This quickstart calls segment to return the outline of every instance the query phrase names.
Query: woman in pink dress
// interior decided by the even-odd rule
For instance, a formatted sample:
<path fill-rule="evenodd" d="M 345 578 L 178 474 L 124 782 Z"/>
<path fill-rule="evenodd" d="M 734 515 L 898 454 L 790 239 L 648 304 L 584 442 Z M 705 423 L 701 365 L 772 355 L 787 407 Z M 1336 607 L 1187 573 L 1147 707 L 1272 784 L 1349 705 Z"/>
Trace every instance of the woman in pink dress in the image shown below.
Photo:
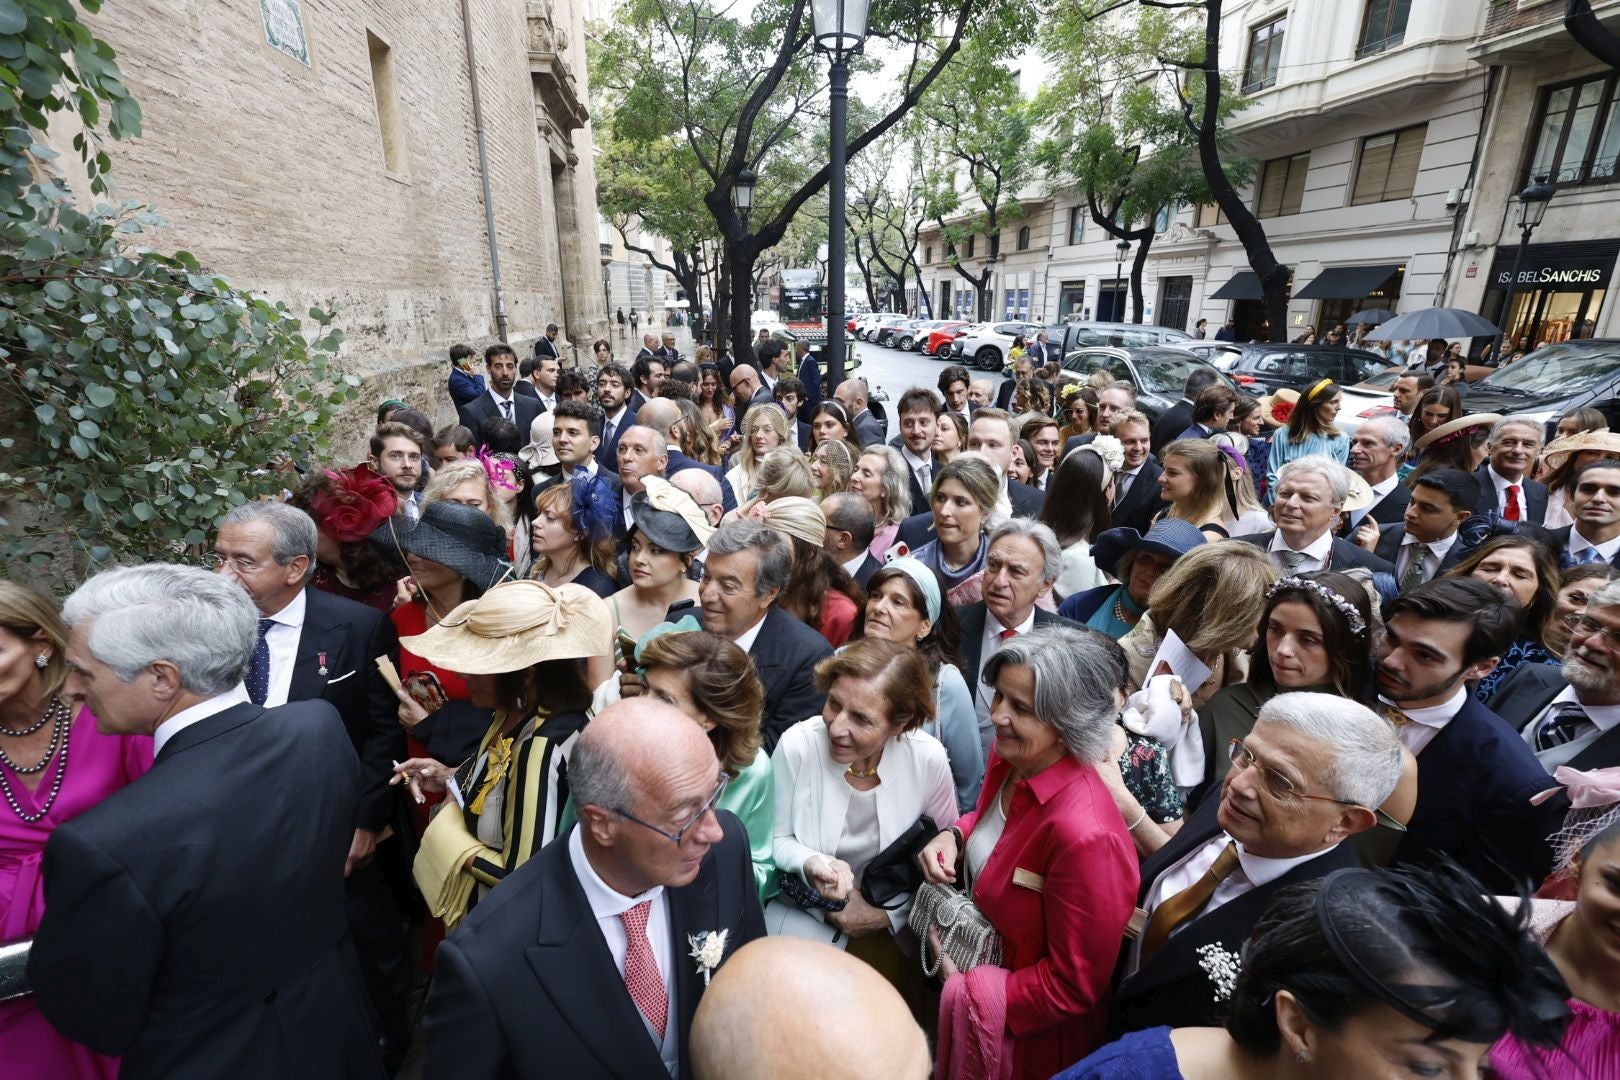
<path fill-rule="evenodd" d="M 109 736 L 98 733 L 94 716 L 59 695 L 67 672 L 64 656 L 68 631 L 50 600 L 31 588 L 0 580 L 0 943 L 23 938 L 36 931 L 45 909 L 41 866 L 44 849 L 53 829 L 144 774 L 152 766 L 152 741 L 148 738 Z M 30 997 L 0 1003 L 0 1072 L 9 1080 L 94 1080 L 117 1075 L 118 1059 L 100 1055 L 61 1036 L 35 1009 Z"/>

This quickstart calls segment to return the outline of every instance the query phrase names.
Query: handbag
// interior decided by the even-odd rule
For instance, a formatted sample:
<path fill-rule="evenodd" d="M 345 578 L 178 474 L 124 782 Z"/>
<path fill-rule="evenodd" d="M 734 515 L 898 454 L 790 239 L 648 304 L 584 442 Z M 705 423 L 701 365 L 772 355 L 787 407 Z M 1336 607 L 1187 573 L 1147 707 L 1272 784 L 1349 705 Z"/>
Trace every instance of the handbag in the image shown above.
<path fill-rule="evenodd" d="M 922 882 L 917 856 L 939 831 L 932 819 L 924 814 L 893 842 L 875 856 L 864 869 L 859 887 L 862 897 L 873 906 L 885 910 L 894 910 L 900 907 Z"/>
<path fill-rule="evenodd" d="M 847 901 L 835 901 L 824 898 L 819 891 L 807 884 L 798 874 L 785 871 L 778 871 L 778 880 L 780 894 L 798 908 L 805 911 L 816 910 L 831 912 L 843 911 Z"/>
<path fill-rule="evenodd" d="M 937 975 L 944 956 L 948 955 L 959 971 L 966 972 L 982 964 L 1001 965 L 1003 957 L 1003 943 L 999 933 L 966 893 L 951 886 L 925 881 L 916 889 L 907 923 L 921 944 L 920 956 L 924 974 L 931 978 Z M 941 955 L 930 963 L 929 931 L 935 928 L 939 930 Z"/>

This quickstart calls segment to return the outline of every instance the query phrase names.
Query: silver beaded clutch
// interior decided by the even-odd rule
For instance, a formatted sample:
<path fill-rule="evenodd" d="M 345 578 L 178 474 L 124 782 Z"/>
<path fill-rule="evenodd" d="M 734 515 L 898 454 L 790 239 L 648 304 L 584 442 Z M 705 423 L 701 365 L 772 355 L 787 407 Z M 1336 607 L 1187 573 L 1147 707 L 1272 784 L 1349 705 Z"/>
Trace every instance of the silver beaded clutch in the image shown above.
<path fill-rule="evenodd" d="M 26 976 L 26 966 L 33 939 L 33 937 L 0 944 L 0 1002 L 28 995 L 32 992 Z"/>
<path fill-rule="evenodd" d="M 919 940 L 922 967 L 926 976 L 933 977 L 939 971 L 940 959 L 930 960 L 929 930 L 938 929 L 942 955 L 948 955 L 959 971 L 966 972 L 981 964 L 1001 965 L 1003 955 L 1002 939 L 992 924 L 966 893 L 950 886 L 925 881 L 916 891 L 907 924 Z"/>

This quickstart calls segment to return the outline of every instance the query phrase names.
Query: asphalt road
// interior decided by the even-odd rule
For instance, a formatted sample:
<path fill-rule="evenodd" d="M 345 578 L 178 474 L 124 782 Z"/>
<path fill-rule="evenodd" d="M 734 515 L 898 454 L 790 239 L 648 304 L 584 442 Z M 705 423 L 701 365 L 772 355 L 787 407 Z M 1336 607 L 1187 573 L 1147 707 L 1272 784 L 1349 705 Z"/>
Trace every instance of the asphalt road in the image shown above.
<path fill-rule="evenodd" d="M 915 385 L 937 390 L 938 374 L 948 365 L 947 361 L 864 342 L 855 342 L 855 348 L 862 365 L 856 373 L 866 379 L 875 396 L 880 389 L 887 400 L 885 412 L 894 420 L 893 405 L 906 390 Z M 990 380 L 993 390 L 1003 381 L 1004 376 L 969 370 L 972 378 Z M 888 433 L 892 437 L 899 430 L 892 425 Z"/>

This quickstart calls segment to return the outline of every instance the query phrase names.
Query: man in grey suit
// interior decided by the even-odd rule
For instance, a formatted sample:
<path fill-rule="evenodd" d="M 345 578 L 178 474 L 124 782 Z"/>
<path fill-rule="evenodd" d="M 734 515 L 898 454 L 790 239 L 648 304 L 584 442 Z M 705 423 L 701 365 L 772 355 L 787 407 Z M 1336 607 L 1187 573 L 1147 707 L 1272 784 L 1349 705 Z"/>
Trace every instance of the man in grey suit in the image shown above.
<path fill-rule="evenodd" d="M 1390 562 L 1331 534 L 1349 494 L 1350 471 L 1332 459 L 1321 456 L 1307 456 L 1287 463 L 1279 470 L 1273 518 L 1277 526 L 1275 530 L 1236 537 L 1267 550 L 1275 566 L 1286 575 L 1318 570 L 1340 570 L 1354 566 L 1377 572 L 1394 573 Z"/>
<path fill-rule="evenodd" d="M 834 390 L 834 398 L 842 404 L 852 419 L 854 438 L 862 448 L 884 443 L 884 432 L 881 424 L 869 409 L 869 386 L 863 378 L 847 378 Z"/>

